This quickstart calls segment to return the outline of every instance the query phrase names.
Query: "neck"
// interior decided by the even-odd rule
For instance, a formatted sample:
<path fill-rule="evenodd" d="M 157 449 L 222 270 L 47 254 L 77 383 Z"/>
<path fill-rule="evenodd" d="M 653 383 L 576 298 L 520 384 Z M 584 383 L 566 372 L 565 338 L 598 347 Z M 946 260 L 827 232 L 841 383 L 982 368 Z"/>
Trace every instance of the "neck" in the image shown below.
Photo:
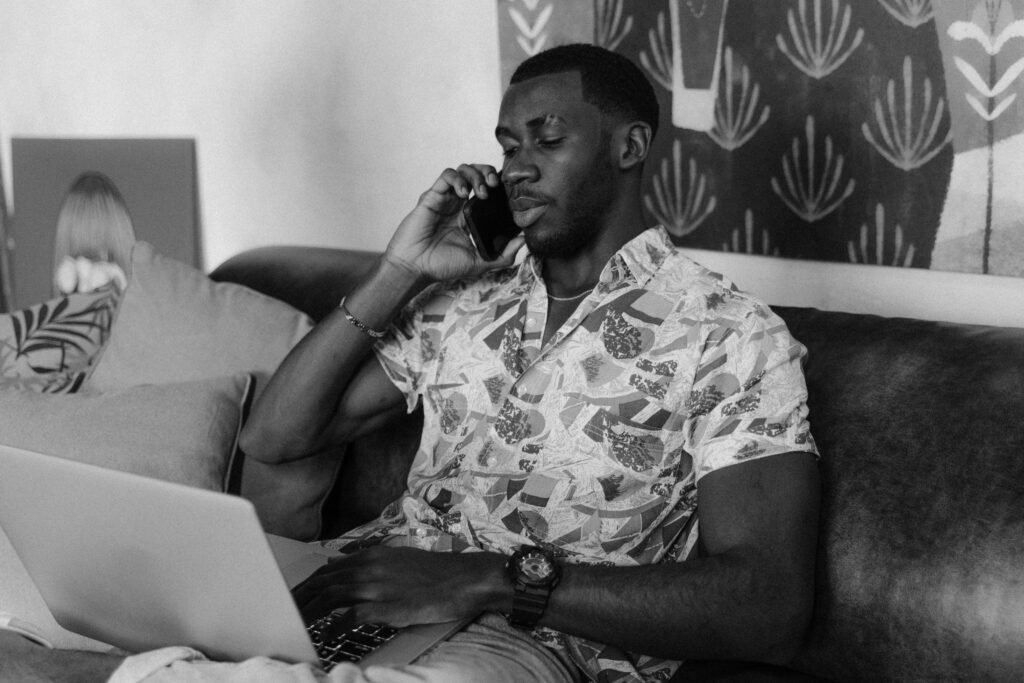
<path fill-rule="evenodd" d="M 547 296 L 550 301 L 562 303 L 577 302 L 582 299 L 593 290 L 597 283 L 596 279 L 593 284 L 586 285 L 580 288 L 580 291 L 574 294 L 564 295 L 558 295 L 552 294 L 549 287 Z M 533 272 L 534 278 L 539 280 L 543 279 L 534 266 L 534 261 L 530 260 L 529 263 L 530 268 Z"/>
<path fill-rule="evenodd" d="M 549 294 L 559 298 L 570 297 L 590 290 L 596 285 L 605 266 L 613 255 L 647 228 L 637 193 L 638 199 L 629 211 L 612 211 L 595 231 L 595 239 L 578 253 L 570 257 L 543 257 L 541 273 L 545 281 Z"/>

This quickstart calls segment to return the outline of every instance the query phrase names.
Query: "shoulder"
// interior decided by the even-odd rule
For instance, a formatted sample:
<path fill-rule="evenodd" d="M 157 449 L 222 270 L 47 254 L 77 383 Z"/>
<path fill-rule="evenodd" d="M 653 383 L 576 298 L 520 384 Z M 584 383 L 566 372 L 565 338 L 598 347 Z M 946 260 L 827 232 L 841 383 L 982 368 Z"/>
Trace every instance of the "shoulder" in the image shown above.
<path fill-rule="evenodd" d="M 804 355 L 806 350 L 791 335 L 785 322 L 759 297 L 741 289 L 725 275 L 711 270 L 678 251 L 674 251 L 650 284 L 659 295 L 675 302 L 672 317 L 680 329 L 687 330 L 707 354 L 715 355 L 724 350 L 745 347 L 769 354 L 780 352 L 796 357 Z"/>
<path fill-rule="evenodd" d="M 507 268 L 487 272 L 475 277 L 456 280 L 433 283 L 411 301 L 407 308 L 407 314 L 414 314 L 418 317 L 437 318 L 451 317 L 452 313 L 459 315 L 466 315 L 477 309 L 492 306 L 501 299 L 515 293 L 519 270 L 518 265 Z"/>
<path fill-rule="evenodd" d="M 709 269 L 676 250 L 665 262 L 657 275 L 648 285 L 648 289 L 677 302 L 675 309 L 677 314 L 686 316 L 698 322 L 734 326 L 746 324 L 750 319 L 782 322 L 766 303 L 755 295 L 741 289 L 725 275 Z"/>

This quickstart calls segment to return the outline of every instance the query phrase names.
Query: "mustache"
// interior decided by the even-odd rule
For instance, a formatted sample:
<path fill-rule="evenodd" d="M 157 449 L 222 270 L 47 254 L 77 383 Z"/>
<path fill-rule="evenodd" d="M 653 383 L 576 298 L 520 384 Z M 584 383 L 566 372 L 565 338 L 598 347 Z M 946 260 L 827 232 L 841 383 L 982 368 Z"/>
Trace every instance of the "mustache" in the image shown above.
<path fill-rule="evenodd" d="M 518 200 L 526 200 L 538 202 L 548 202 L 549 198 L 542 194 L 532 192 L 528 190 L 517 187 L 508 191 L 508 198 L 510 202 Z"/>

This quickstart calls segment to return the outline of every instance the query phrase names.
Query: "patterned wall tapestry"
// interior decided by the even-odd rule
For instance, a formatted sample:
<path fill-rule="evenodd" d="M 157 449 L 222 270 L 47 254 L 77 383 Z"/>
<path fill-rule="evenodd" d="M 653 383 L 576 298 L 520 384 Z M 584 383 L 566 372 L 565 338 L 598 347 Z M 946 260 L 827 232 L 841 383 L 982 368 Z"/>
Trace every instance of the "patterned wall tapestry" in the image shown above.
<path fill-rule="evenodd" d="M 649 162 L 644 201 L 650 220 L 665 224 L 681 246 L 808 259 L 1024 276 L 1024 0 L 498 0 L 503 84 L 521 59 L 547 47 L 568 42 L 591 42 L 622 52 L 641 65 L 658 90 L 664 121 Z"/>

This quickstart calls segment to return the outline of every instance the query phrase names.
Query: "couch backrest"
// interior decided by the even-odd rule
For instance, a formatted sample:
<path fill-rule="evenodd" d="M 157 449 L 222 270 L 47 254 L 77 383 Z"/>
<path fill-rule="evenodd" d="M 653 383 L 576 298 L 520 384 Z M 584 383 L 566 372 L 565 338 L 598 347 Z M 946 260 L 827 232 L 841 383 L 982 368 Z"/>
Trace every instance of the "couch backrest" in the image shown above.
<path fill-rule="evenodd" d="M 1024 670 L 1024 329 L 960 325 L 777 306 L 795 337 L 808 347 L 807 378 L 812 430 L 822 453 L 823 502 L 814 621 L 805 648 L 792 667 L 833 680 L 1013 679 Z M 217 267 L 211 277 L 239 282 L 292 304 L 319 320 L 373 264 L 376 254 L 314 247 L 270 247 L 244 253 Z M 370 518 L 401 492 L 418 439 L 422 417 L 413 413 L 383 431 L 350 445 L 326 517 L 328 535 Z"/>
<path fill-rule="evenodd" d="M 797 667 L 841 680 L 1012 680 L 1024 674 L 1024 329 L 989 327 L 776 307 L 795 337 L 808 346 L 807 378 L 812 431 L 821 450 L 824 487 L 816 614 L 811 636 Z"/>

